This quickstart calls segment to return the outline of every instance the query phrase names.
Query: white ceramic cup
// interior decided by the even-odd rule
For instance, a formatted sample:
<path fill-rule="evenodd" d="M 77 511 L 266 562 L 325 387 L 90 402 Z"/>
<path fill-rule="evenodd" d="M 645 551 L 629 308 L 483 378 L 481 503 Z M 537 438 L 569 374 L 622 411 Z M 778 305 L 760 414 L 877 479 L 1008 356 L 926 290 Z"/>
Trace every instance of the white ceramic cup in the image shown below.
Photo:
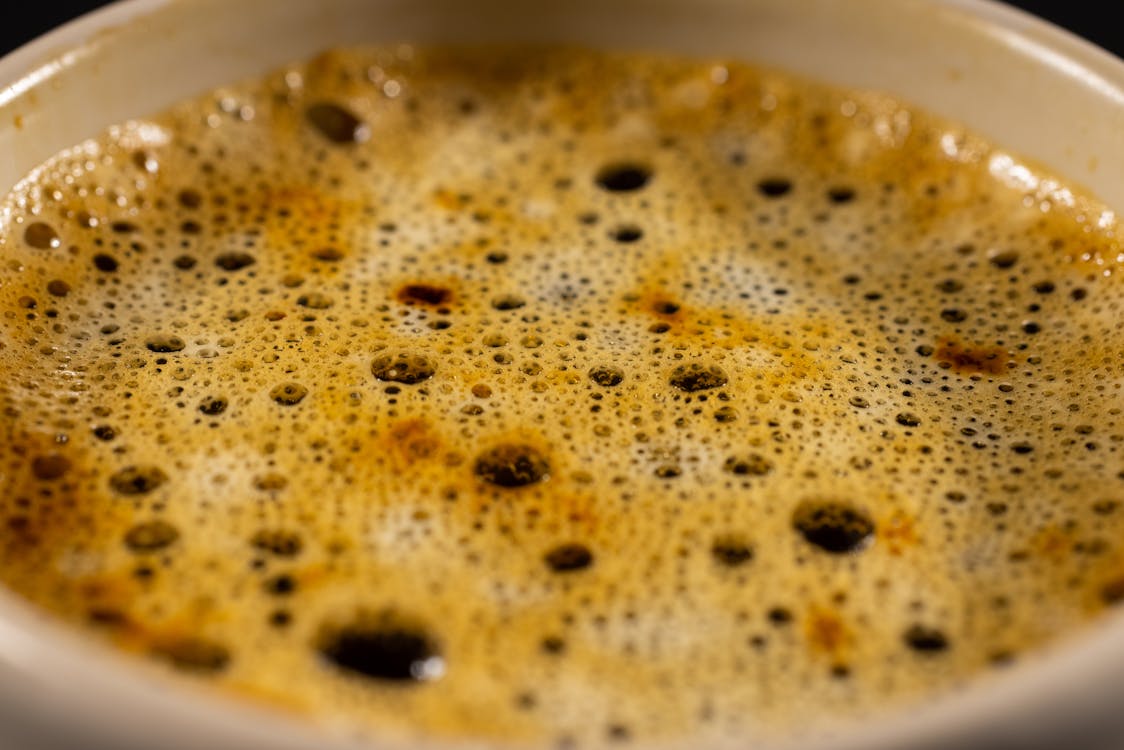
<path fill-rule="evenodd" d="M 303 58 L 332 45 L 368 42 L 439 42 L 540 41 L 730 57 L 772 65 L 833 83 L 880 89 L 963 124 L 1089 190 L 1115 209 L 1124 208 L 1124 62 L 1041 21 L 987 0 L 577 0 L 553 3 L 524 0 L 133 0 L 121 2 L 54 31 L 0 61 L 0 189 L 7 189 L 42 160 L 118 121 L 153 113 L 180 99 Z M 0 750 L 217 748 L 223 750 L 332 750 L 370 746 L 280 715 L 230 702 L 94 645 L 0 590 Z M 989 676 L 955 695 L 845 731 L 831 740 L 791 742 L 791 748 L 845 750 L 1060 748 L 1099 750 L 1124 747 L 1124 618 L 1111 616 L 999 675 Z"/>

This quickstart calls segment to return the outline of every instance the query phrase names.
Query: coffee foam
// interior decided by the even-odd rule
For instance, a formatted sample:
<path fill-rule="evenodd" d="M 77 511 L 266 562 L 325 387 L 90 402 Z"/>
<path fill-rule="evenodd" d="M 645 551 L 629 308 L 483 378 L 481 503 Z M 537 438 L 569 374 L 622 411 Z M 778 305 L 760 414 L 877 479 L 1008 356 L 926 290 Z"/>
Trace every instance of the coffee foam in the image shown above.
<path fill-rule="evenodd" d="M 1121 538 L 1121 304 L 1117 223 L 1108 209 L 956 126 L 879 95 L 828 88 L 743 64 L 557 49 L 395 48 L 346 49 L 183 104 L 153 119 L 123 124 L 46 162 L 8 196 L 2 208 L 3 409 L 0 576 L 10 588 L 109 642 L 239 695 L 379 736 L 435 736 L 538 746 L 775 737 L 823 730 L 935 697 L 1057 640 L 1124 596 Z"/>

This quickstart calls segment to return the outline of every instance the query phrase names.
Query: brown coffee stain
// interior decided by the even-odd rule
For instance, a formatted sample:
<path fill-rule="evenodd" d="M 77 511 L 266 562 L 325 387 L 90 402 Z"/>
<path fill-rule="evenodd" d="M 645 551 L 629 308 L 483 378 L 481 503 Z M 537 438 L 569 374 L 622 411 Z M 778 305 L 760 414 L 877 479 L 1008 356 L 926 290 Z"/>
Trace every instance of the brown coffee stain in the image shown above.
<path fill-rule="evenodd" d="M 392 469 L 405 470 L 441 458 L 444 444 L 433 423 L 424 418 L 419 417 L 400 420 L 392 424 L 379 442 L 377 451 L 390 457 Z"/>
<path fill-rule="evenodd" d="M 843 658 L 852 642 L 853 636 L 841 613 L 835 609 L 813 606 L 807 613 L 804 623 L 805 642 L 812 652 L 830 656 L 836 661 L 845 661 Z"/>
<path fill-rule="evenodd" d="M 965 343 L 951 336 L 945 336 L 938 339 L 937 346 L 932 355 L 941 365 L 961 374 L 985 374 L 998 375 L 1007 372 L 1010 355 L 1006 348 L 997 346 L 976 345 Z"/>
<path fill-rule="evenodd" d="M 894 556 L 900 556 L 921 544 L 921 540 L 916 519 L 901 511 L 895 511 L 876 525 L 880 546 L 884 546 Z"/>
<path fill-rule="evenodd" d="M 455 295 L 452 280 L 440 283 L 412 281 L 398 285 L 393 297 L 401 303 L 410 306 L 418 306 L 440 308 L 446 307 L 455 301 Z"/>

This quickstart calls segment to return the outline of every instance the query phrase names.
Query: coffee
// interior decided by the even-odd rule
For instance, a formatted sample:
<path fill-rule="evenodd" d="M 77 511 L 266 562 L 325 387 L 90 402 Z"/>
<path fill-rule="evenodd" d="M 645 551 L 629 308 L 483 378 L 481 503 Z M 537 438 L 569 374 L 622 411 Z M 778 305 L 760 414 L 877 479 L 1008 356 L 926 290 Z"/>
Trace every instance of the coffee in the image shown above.
<path fill-rule="evenodd" d="M 346 49 L 185 103 L 154 119 L 125 123 L 48 161 L 12 191 L 3 204 L 3 409 L 0 577 L 10 588 L 110 643 L 239 696 L 372 734 L 563 746 L 791 736 L 917 704 L 1043 648 L 1123 597 L 1120 295 L 1115 217 L 1102 205 L 956 126 L 879 95 L 830 88 L 741 64 L 560 49 L 393 48 Z"/>

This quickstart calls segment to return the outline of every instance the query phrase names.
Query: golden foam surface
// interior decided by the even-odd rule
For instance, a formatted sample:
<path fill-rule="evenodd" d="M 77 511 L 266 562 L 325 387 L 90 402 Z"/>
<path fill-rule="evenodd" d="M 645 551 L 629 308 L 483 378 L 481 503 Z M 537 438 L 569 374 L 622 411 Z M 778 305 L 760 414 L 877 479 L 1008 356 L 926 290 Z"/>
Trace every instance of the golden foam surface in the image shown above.
<path fill-rule="evenodd" d="M 1124 316 L 1116 219 L 1106 208 L 958 127 L 879 95 L 828 88 L 737 63 L 554 49 L 345 49 L 185 103 L 155 118 L 123 124 L 50 160 L 14 189 L 0 208 L 0 403 L 0 581 L 107 642 L 241 697 L 377 736 L 465 738 L 517 745 L 566 747 L 814 733 L 935 697 L 1037 651 L 1124 597 L 1122 548 Z"/>

